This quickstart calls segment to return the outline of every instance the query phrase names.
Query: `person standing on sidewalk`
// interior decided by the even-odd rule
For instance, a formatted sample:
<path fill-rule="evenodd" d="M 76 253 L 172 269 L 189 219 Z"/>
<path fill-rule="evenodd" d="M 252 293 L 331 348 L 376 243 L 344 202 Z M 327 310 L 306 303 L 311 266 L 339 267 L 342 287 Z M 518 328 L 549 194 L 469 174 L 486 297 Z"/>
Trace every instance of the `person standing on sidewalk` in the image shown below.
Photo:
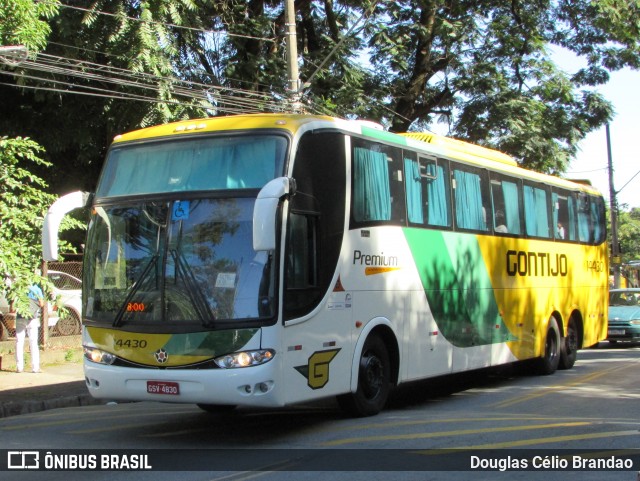
<path fill-rule="evenodd" d="M 37 373 L 41 372 L 40 367 L 39 358 L 38 331 L 40 326 L 41 310 L 45 305 L 44 296 L 41 288 L 34 283 L 29 289 L 28 295 L 29 303 L 29 318 L 23 317 L 20 313 L 16 318 L 16 364 L 18 373 L 23 372 L 24 368 L 24 347 L 25 335 L 29 336 L 32 372 Z"/>

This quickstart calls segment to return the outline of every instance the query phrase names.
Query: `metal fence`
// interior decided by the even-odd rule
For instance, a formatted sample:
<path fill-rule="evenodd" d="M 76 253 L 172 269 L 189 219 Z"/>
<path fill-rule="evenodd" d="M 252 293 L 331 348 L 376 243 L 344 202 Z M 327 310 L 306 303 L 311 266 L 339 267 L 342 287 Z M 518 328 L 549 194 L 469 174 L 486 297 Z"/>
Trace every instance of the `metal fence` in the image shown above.
<path fill-rule="evenodd" d="M 66 261 L 64 262 L 48 262 L 47 267 L 48 271 L 58 271 L 66 273 L 71 275 L 81 280 L 82 272 L 82 261 Z"/>
<path fill-rule="evenodd" d="M 47 337 L 58 337 L 81 334 L 81 294 L 82 256 L 72 256 L 80 259 L 61 262 L 48 262 L 45 269 L 50 274 L 49 278 L 58 289 L 57 293 L 61 295 L 61 304 L 66 308 L 59 312 L 52 312 L 52 317 L 57 319 L 54 325 L 50 324 L 47 333 Z M 16 316 L 4 297 L 0 301 L 0 335 L 0 341 L 4 341 L 14 337 Z M 41 332 L 41 343 L 44 343 L 44 332 Z M 64 273 L 59 275 L 54 273 Z M 72 277 L 63 275 L 67 274 Z"/>
<path fill-rule="evenodd" d="M 59 314 L 59 318 L 55 326 L 50 326 L 48 333 L 50 337 L 77 335 L 81 333 L 81 294 L 82 260 L 72 260 L 63 262 L 48 262 L 46 267 L 49 279 L 57 289 L 57 294 L 61 296 L 61 300 L 64 310 Z"/>

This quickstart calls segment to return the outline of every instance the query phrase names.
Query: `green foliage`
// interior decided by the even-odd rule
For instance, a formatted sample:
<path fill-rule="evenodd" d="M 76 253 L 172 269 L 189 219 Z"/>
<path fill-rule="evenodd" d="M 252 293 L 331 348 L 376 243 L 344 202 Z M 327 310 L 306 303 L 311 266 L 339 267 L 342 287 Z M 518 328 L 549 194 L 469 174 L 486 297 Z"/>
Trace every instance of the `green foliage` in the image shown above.
<path fill-rule="evenodd" d="M 47 36 L 50 31 L 50 25 L 43 19 L 50 19 L 56 14 L 58 7 L 56 0 L 42 0 L 38 1 L 28 0 L 3 0 L 0 4 L 0 45 L 23 45 L 32 50 L 40 50 L 46 46 Z"/>
<path fill-rule="evenodd" d="M 32 140 L 20 137 L 13 139 L 2 137 L 0 143 L 0 239 L 2 245 L 0 261 L 0 271 L 5 272 L 34 271 L 40 257 L 40 234 L 42 220 L 47 208 L 55 199 L 53 195 L 43 192 L 46 185 L 44 180 L 32 174 L 25 166 L 29 164 L 49 165 L 37 155 L 44 149 Z"/>
<path fill-rule="evenodd" d="M 17 301 L 18 312 L 26 312 L 27 305 L 24 296 L 31 284 L 35 282 L 44 285 L 43 281 L 35 270 L 40 267 L 42 222 L 48 208 L 57 197 L 44 191 L 47 185 L 44 180 L 31 172 L 30 168 L 34 166 L 52 166 L 40 157 L 43 148 L 31 139 L 0 137 L 0 273 L 8 275 L 14 280 L 8 295 L 8 299 Z M 77 226 L 78 222 L 66 221 L 62 229 Z"/>
<path fill-rule="evenodd" d="M 640 208 L 633 208 L 628 211 L 621 210 L 618 215 L 618 237 L 623 264 L 632 261 L 636 261 L 640 260 Z"/>
<path fill-rule="evenodd" d="M 601 2 L 579 1 L 542 2 L 464 1 L 459 2 L 400 0 L 385 4 L 368 28 L 372 57 L 383 89 L 392 94 L 386 105 L 394 114 L 378 111 L 394 131 L 401 131 L 443 120 L 449 124 L 451 135 L 505 151 L 514 156 L 526 167 L 553 173 L 562 173 L 576 152 L 576 145 L 586 134 L 609 120 L 613 113 L 610 104 L 590 88 L 607 80 L 607 72 L 626 66 L 637 67 L 639 58 L 637 26 L 640 18 L 638 9 L 620 1 Z M 582 57 L 589 66 L 572 77 L 552 62 L 550 52 L 553 45 L 563 47 Z"/>
<path fill-rule="evenodd" d="M 438 123 L 448 124 L 450 135 L 502 150 L 516 157 L 523 166 L 552 173 L 563 173 L 584 136 L 613 118 L 612 106 L 596 90 L 612 72 L 625 67 L 640 68 L 640 6 L 636 0 L 543 0 L 532 2 L 521 0 L 397 0 L 393 1 L 353 0 L 299 0 L 296 5 L 300 76 L 305 85 L 302 100 L 310 111 L 379 121 L 394 131 L 420 130 Z M 58 15 L 49 19 L 50 41 L 46 53 L 157 77 L 156 103 L 23 90 L 17 96 L 11 88 L 0 86 L 0 99 L 12 115 L 0 119 L 0 132 L 14 136 L 28 135 L 46 147 L 49 161 L 83 174 L 71 186 L 68 179 L 46 174 L 57 192 L 94 188 L 104 153 L 114 135 L 137 127 L 190 117 L 225 114 L 248 105 L 258 110 L 258 102 L 248 102 L 244 90 L 284 101 L 287 97 L 284 4 L 279 0 L 95 0 L 85 12 L 61 4 Z M 580 56 L 586 67 L 570 74 L 554 63 L 551 53 L 558 46 Z M 191 101 L 178 101 L 179 79 L 198 83 Z M 109 87 L 113 93 L 141 94 L 134 82 L 121 82 Z M 10 0 L 11 4 L 30 5 L 28 0 Z M 20 80 L 27 86 L 40 85 L 28 79 Z M 69 79 L 79 85 L 85 80 Z"/>

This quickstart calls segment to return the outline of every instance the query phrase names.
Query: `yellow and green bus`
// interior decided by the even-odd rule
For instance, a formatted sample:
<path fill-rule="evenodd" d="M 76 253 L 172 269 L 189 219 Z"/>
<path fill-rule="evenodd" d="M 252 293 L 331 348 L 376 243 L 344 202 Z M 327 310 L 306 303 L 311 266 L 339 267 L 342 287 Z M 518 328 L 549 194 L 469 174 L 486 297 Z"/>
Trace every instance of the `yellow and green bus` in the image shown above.
<path fill-rule="evenodd" d="M 606 338 L 608 269 L 603 198 L 594 188 L 520 168 L 511 157 L 496 151 L 433 134 L 392 134 L 370 123 L 307 115 L 256 114 L 186 121 L 143 129 L 118 136 L 110 147 L 96 191 L 88 198 L 77 193 L 61 198 L 50 210 L 44 225 L 44 259 L 56 257 L 57 224 L 67 210 L 85 204 L 92 209 L 83 261 L 83 324 L 84 366 L 89 392 L 98 399 L 195 403 L 208 412 L 238 406 L 279 406 L 333 396 L 353 415 L 374 415 L 384 407 L 390 390 L 401 383 L 529 359 L 542 374 L 573 366 L 578 350 Z"/>

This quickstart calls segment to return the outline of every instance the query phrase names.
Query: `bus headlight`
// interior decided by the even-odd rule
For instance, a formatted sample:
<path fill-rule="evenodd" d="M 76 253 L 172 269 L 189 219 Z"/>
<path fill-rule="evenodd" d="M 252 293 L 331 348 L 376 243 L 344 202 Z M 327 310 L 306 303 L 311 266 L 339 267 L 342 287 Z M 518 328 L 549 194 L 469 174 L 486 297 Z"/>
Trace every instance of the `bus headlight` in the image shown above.
<path fill-rule="evenodd" d="M 100 350 L 100 349 L 84 346 L 84 354 L 85 358 L 93 362 L 103 364 L 109 365 L 113 364 L 116 359 L 116 355 Z"/>
<path fill-rule="evenodd" d="M 267 349 L 261 350 L 245 351 L 228 354 L 214 359 L 214 362 L 221 368 L 229 369 L 234 368 L 240 368 L 259 365 L 268 362 L 274 357 L 275 353 L 273 350 Z"/>

